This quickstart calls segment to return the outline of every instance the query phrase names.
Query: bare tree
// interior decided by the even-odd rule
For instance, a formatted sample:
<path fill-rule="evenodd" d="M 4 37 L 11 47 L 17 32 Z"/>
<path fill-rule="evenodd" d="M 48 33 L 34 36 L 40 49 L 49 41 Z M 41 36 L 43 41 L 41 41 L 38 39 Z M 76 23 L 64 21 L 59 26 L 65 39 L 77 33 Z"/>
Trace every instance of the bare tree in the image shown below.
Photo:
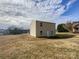
<path fill-rule="evenodd" d="M 70 32 L 74 31 L 72 29 L 72 25 L 73 25 L 71 21 L 69 21 L 64 25 L 62 26 Z"/>

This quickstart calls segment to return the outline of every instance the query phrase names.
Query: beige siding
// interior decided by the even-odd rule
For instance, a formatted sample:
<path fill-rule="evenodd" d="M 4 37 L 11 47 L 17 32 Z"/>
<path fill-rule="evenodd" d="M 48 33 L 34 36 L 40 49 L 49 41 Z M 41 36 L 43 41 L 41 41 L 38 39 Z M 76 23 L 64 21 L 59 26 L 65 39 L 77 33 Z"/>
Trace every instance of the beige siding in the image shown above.
<path fill-rule="evenodd" d="M 32 21 L 32 22 L 30 26 L 30 35 L 32 36 L 36 36 L 36 21 Z"/>
<path fill-rule="evenodd" d="M 41 21 L 36 21 L 36 25 L 37 23 L 36 28 L 36 36 L 39 37 L 43 36 L 47 36 L 47 31 L 53 31 L 53 35 L 50 36 L 54 36 L 55 34 L 55 23 L 43 22 L 42 23 L 42 28 L 40 25 Z M 43 31 L 42 35 L 40 35 L 40 31 Z"/>
<path fill-rule="evenodd" d="M 75 33 L 79 33 L 79 23 L 74 23 L 72 26 L 73 32 Z"/>

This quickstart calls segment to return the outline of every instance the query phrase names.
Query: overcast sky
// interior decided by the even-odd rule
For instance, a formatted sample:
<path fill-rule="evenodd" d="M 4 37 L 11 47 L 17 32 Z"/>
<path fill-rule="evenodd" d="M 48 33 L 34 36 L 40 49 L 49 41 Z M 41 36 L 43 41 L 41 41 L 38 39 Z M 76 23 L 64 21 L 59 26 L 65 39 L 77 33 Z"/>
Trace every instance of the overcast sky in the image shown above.
<path fill-rule="evenodd" d="M 7 26 L 12 25 L 17 25 L 15 26 L 29 28 L 29 26 L 32 20 L 40 20 L 54 22 L 58 23 L 65 22 L 65 21 L 73 19 L 72 17 L 74 16 L 72 16 L 75 12 L 77 14 L 75 11 L 72 15 L 72 13 L 69 13 L 73 10 L 74 11 L 72 8 L 73 8 L 73 6 L 79 7 L 78 6 L 74 5 L 78 3 L 79 4 L 77 1 L 78 0 L 0 0 L 0 24 L 1 24 L 0 27 L 1 28 L 3 27 L 1 26 L 2 24 L 6 24 Z M 78 16 L 76 19 L 78 20 Z M 6 27 L 6 26 L 2 26 L 4 27 Z M 75 20 L 75 17 L 74 18 Z"/>

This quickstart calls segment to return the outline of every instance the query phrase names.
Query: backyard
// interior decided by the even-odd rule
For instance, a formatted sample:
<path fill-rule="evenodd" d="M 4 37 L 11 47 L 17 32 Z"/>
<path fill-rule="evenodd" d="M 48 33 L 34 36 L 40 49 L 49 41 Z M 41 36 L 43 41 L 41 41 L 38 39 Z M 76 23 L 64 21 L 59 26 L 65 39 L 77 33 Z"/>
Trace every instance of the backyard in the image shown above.
<path fill-rule="evenodd" d="M 0 36 L 0 59 L 79 59 L 79 34 L 65 33 L 58 33 L 55 37 L 47 38 L 36 38 L 29 36 L 31 35 L 26 34 L 16 35 L 12 35 Z"/>

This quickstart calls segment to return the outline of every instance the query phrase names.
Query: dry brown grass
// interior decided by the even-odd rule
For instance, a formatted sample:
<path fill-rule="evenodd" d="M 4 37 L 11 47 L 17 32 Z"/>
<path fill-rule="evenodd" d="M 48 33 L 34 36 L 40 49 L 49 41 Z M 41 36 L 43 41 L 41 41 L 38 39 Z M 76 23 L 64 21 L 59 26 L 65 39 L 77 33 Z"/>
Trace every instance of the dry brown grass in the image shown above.
<path fill-rule="evenodd" d="M 23 35 L 12 35 L 4 36 L 0 36 L 0 59 L 79 59 L 79 38 L 78 34 L 70 38 L 65 38 L 61 39 L 55 38 L 57 39 L 53 38 L 55 39 L 51 38 L 35 38 L 25 34 L 21 34 Z M 63 34 L 61 35 L 67 36 L 67 34 Z"/>

